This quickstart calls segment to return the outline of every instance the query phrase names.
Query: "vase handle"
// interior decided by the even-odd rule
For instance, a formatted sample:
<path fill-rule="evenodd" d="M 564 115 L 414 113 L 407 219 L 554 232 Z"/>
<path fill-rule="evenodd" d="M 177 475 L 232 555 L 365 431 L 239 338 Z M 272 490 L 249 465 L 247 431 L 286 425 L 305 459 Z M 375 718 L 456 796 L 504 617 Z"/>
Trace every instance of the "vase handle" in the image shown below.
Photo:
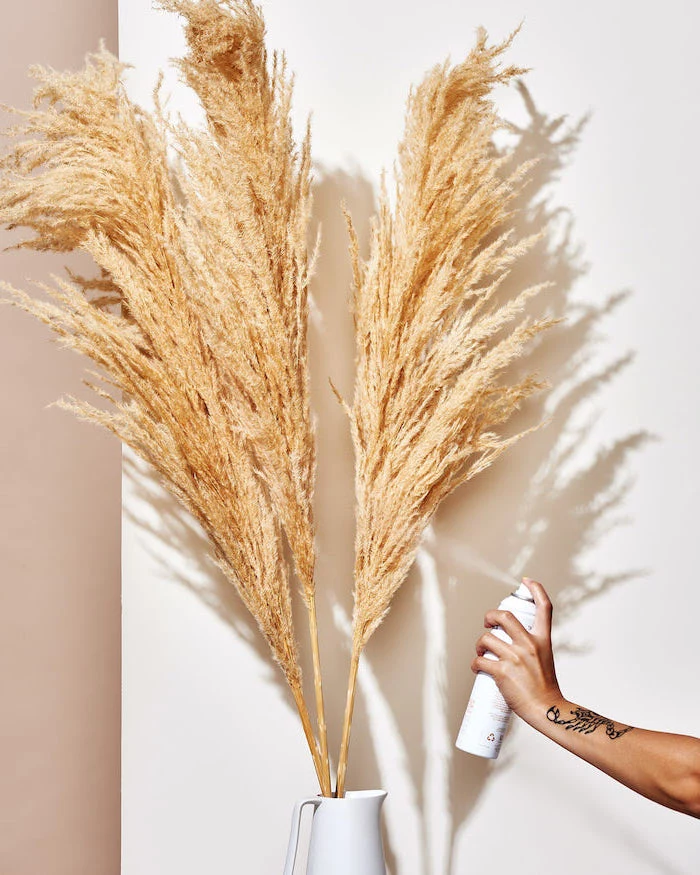
<path fill-rule="evenodd" d="M 307 805 L 313 805 L 315 810 L 321 803 L 321 797 L 310 797 L 305 799 L 300 800 L 295 804 L 292 816 L 292 822 L 286 860 L 283 875 L 293 875 L 294 866 L 296 861 L 301 815 L 303 807 Z"/>

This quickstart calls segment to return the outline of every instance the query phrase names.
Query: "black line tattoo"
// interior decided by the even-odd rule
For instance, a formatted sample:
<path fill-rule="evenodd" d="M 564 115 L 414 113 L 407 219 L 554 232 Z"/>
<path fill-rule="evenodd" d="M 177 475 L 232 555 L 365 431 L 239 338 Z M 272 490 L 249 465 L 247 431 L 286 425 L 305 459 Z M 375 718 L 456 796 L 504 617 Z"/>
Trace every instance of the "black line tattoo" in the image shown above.
<path fill-rule="evenodd" d="M 566 731 L 570 730 L 584 734 L 591 734 L 600 726 L 605 726 L 605 730 L 608 737 L 613 740 L 617 739 L 631 730 L 633 726 L 617 729 L 614 722 L 588 709 L 578 708 L 569 712 L 573 715 L 570 719 L 560 719 L 560 710 L 552 705 L 547 712 L 547 719 L 556 724 L 565 726 Z"/>

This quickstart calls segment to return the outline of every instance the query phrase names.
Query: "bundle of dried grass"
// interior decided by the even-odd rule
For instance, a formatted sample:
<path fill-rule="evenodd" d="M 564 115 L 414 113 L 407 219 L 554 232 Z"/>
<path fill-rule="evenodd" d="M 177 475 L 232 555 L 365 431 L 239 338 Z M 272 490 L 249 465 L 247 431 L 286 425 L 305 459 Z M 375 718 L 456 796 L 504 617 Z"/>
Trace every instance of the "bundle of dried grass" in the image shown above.
<path fill-rule="evenodd" d="M 356 230 L 345 206 L 354 274 L 354 314 L 357 368 L 353 407 L 348 409 L 356 458 L 356 540 L 353 630 L 350 673 L 338 771 L 337 796 L 343 796 L 359 659 L 366 644 L 385 616 L 414 559 L 422 534 L 441 501 L 455 488 L 492 464 L 509 446 L 544 423 L 506 438 L 491 429 L 507 420 L 525 398 L 548 384 L 532 374 L 512 385 L 499 383 L 499 374 L 519 357 L 530 340 L 560 320 L 523 318 L 512 330 L 507 327 L 542 286 L 529 287 L 500 305 L 494 301 L 512 265 L 537 239 L 515 239 L 507 228 L 515 198 L 526 180 L 529 164 L 508 170 L 511 153 L 494 149 L 494 135 L 502 124 L 490 95 L 495 86 L 525 72 L 513 66 L 501 68 L 500 58 L 515 36 L 496 46 L 488 46 L 486 32 L 480 29 L 475 47 L 463 63 L 437 65 L 409 95 L 392 210 L 383 174 L 378 216 L 372 219 L 369 259 L 360 258 Z"/>
<path fill-rule="evenodd" d="M 250 0 L 167 0 L 163 6 L 184 16 L 189 50 L 180 67 L 206 108 L 207 126 L 203 131 L 166 119 L 157 100 L 154 115 L 137 108 L 129 99 L 120 80 L 124 67 L 106 49 L 88 57 L 84 71 L 65 74 L 37 67 L 34 106 L 9 133 L 14 142 L 0 164 L 0 222 L 30 228 L 36 235 L 18 245 L 43 250 L 88 252 L 103 271 L 99 281 L 55 278 L 56 288 L 46 288 L 50 303 L 11 288 L 15 303 L 48 324 L 68 346 L 88 356 L 104 370 L 89 385 L 113 407 L 110 412 L 72 398 L 63 405 L 113 431 L 160 473 L 169 489 L 188 507 L 210 538 L 216 558 L 254 616 L 288 682 L 298 708 L 323 792 L 331 793 L 316 629 L 312 497 L 315 466 L 314 436 L 309 408 L 306 329 L 308 284 L 312 266 L 305 242 L 310 210 L 310 129 L 298 152 L 293 139 L 290 115 L 292 85 L 283 55 L 275 53 L 269 73 L 262 16 Z M 321 750 L 316 741 L 303 695 L 282 535 L 288 540 L 307 605 L 313 650 Z M 168 165 L 167 142 L 174 143 L 182 158 L 178 170 Z"/>
<path fill-rule="evenodd" d="M 201 99 L 207 123 L 201 130 L 166 117 L 156 94 L 154 114 L 132 104 L 121 81 L 124 66 L 102 47 L 78 74 L 36 68 L 34 106 L 9 133 L 12 144 L 0 162 L 0 222 L 35 232 L 18 246 L 61 252 L 85 250 L 102 270 L 98 279 L 56 277 L 46 300 L 8 287 L 15 303 L 50 326 L 65 345 L 91 358 L 101 369 L 88 384 L 108 404 L 105 409 L 71 398 L 62 405 L 114 432 L 160 473 L 169 490 L 194 514 L 211 541 L 214 556 L 256 620 L 293 693 L 323 793 L 331 793 L 315 604 L 313 494 L 316 446 L 309 404 L 307 349 L 308 286 L 319 244 L 309 256 L 306 240 L 310 214 L 310 126 L 297 149 L 290 118 L 293 81 L 281 52 L 268 64 L 263 16 L 251 0 L 161 0 L 161 6 L 184 17 L 188 53 L 178 62 L 184 79 Z M 532 374 L 511 386 L 498 383 L 499 375 L 554 318 L 508 325 L 541 287 L 527 289 L 499 306 L 495 299 L 512 263 L 533 244 L 504 230 L 529 167 L 506 169 L 512 156 L 495 152 L 492 139 L 500 123 L 490 92 L 522 71 L 498 65 L 509 42 L 489 48 L 481 31 L 475 48 L 463 64 L 436 66 L 409 96 L 392 211 L 383 178 L 378 217 L 373 220 L 369 259 L 363 261 L 347 208 L 355 286 L 354 309 L 358 368 L 353 408 L 348 409 L 356 455 L 357 530 L 352 655 L 336 793 L 343 796 L 358 666 L 361 654 L 407 574 L 423 532 L 441 500 L 529 431 L 505 438 L 492 431 L 545 383 Z M 316 738 L 304 698 L 291 607 L 290 579 L 283 552 L 287 540 L 308 612 L 319 733 Z M 172 144 L 180 159 L 174 168 L 167 159 Z"/>

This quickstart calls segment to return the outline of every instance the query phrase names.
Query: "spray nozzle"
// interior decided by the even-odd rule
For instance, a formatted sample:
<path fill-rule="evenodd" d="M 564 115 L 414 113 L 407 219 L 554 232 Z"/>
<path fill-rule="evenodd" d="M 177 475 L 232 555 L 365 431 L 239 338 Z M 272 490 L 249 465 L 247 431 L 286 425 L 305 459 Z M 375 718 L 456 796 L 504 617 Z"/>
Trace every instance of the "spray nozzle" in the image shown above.
<path fill-rule="evenodd" d="M 534 598 L 525 583 L 520 583 L 516 590 L 514 591 L 513 596 L 532 602 L 534 602 Z"/>

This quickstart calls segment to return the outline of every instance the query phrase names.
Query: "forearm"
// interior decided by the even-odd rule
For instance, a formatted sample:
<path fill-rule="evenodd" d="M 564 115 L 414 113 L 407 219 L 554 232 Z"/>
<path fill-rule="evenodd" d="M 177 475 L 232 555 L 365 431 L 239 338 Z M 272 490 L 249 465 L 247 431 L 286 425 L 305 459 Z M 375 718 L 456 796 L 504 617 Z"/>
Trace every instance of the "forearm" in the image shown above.
<path fill-rule="evenodd" d="M 615 722 L 563 698 L 556 675 L 551 643 L 552 605 L 542 585 L 529 578 L 522 578 L 537 606 L 534 626 L 530 632 L 507 610 L 493 610 L 486 613 L 484 625 L 489 630 L 503 630 L 509 640 L 488 630 L 479 638 L 471 668 L 475 672 L 484 671 L 493 677 L 507 703 L 522 719 L 560 745 L 635 791 L 662 805 L 700 818 L 700 739 L 682 735 L 640 729 Z"/>
<path fill-rule="evenodd" d="M 552 697 L 552 701 L 534 702 L 519 715 L 536 729 L 563 747 L 637 792 L 658 803 L 700 818 L 700 739 L 687 736 L 635 728 L 611 720 L 560 697 Z"/>

